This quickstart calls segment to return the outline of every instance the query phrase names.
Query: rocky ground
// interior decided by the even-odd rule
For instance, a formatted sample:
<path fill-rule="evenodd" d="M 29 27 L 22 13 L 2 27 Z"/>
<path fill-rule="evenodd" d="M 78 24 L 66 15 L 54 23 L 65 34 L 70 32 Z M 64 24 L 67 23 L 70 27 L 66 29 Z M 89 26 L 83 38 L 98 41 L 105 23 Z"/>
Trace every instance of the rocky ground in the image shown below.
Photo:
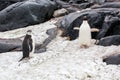
<path fill-rule="evenodd" d="M 102 60 L 103 57 L 110 54 L 120 54 L 120 46 L 112 46 L 106 47 L 94 45 L 86 49 L 81 49 L 78 43 L 78 39 L 71 41 L 66 40 L 63 38 L 59 36 L 57 36 L 47 47 L 47 51 L 43 53 L 37 54 L 31 54 L 31 59 L 22 61 L 23 62 L 17 62 L 21 59 L 22 55 L 22 52 L 9 52 L 0 54 L 0 79 L 3 80 L 120 80 L 120 65 L 106 65 L 106 63 L 103 63 Z M 0 38 L 14 38 L 23 36 L 28 29 L 32 29 L 33 32 L 35 36 L 36 43 L 41 43 L 49 36 L 46 34 L 46 30 L 50 28 L 57 27 L 53 24 L 58 20 L 54 19 L 44 23 L 27 27 L 28 28 L 23 28 L 15 30 L 9 31 L 2 33 L 0 33 Z"/>

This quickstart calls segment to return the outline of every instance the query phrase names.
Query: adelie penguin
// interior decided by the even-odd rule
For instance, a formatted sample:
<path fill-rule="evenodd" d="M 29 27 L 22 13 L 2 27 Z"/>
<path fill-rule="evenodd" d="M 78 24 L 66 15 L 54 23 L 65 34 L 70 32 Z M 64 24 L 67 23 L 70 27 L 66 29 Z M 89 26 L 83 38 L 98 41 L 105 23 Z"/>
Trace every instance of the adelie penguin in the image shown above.
<path fill-rule="evenodd" d="M 34 39 L 32 33 L 32 31 L 30 30 L 28 30 L 27 33 L 24 38 L 22 45 L 23 57 L 18 61 L 21 61 L 25 58 L 29 58 L 29 54 L 32 53 L 34 53 L 35 47 Z"/>
<path fill-rule="evenodd" d="M 79 43 L 81 48 L 86 48 L 91 46 L 91 38 L 92 40 L 91 36 L 91 32 L 98 32 L 100 31 L 96 28 L 90 28 L 90 25 L 88 23 L 86 15 L 85 17 L 84 15 L 83 22 L 80 27 L 79 30 Z"/>

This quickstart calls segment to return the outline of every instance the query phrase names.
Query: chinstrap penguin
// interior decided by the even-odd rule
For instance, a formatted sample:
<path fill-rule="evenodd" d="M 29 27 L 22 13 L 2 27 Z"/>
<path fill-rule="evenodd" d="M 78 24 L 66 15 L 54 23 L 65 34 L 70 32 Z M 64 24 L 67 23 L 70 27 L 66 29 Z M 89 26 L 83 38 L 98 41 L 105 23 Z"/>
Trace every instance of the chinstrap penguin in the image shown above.
<path fill-rule="evenodd" d="M 32 53 L 34 53 L 35 47 L 35 45 L 33 35 L 31 30 L 28 30 L 26 35 L 25 36 L 22 44 L 22 48 L 23 56 L 19 61 L 21 61 L 25 58 L 29 58 L 29 54 Z"/>

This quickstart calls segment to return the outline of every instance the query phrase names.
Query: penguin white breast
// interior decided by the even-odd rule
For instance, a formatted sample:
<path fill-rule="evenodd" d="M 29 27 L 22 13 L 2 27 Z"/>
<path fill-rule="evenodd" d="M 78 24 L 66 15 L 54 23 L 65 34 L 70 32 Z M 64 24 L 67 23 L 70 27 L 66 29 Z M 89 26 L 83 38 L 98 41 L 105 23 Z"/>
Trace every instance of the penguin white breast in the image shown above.
<path fill-rule="evenodd" d="M 33 49 L 32 49 L 31 53 L 34 53 L 35 49 L 35 41 L 33 33 L 31 36 Z"/>
<path fill-rule="evenodd" d="M 80 45 L 83 45 L 90 46 L 91 42 L 91 30 L 89 25 L 87 21 L 83 21 L 83 22 L 79 29 L 79 39 Z"/>

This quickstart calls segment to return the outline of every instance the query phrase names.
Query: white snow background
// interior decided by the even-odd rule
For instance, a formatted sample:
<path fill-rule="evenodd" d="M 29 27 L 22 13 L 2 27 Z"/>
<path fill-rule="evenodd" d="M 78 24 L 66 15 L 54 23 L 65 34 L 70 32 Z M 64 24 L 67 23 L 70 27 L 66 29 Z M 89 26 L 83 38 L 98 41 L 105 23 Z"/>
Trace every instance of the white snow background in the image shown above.
<path fill-rule="evenodd" d="M 47 47 L 47 51 L 43 53 L 37 54 L 32 54 L 30 55 L 32 58 L 28 60 L 25 60 L 21 62 L 17 62 L 21 59 L 22 56 L 22 52 L 9 52 L 0 54 L 0 80 L 120 80 L 120 65 L 105 65 L 107 64 L 102 62 L 102 57 L 106 55 L 115 54 L 120 54 L 120 46 L 112 46 L 106 47 L 94 45 L 86 49 L 81 49 L 78 43 L 78 39 L 71 41 L 66 40 L 63 38 L 59 36 L 57 36 Z M 46 34 L 46 30 L 57 26 L 54 25 L 54 23 L 58 20 L 54 19 L 47 22 L 40 24 L 19 29 L 5 32 L 0 32 L 0 38 L 14 38 L 19 37 L 25 35 L 26 31 L 30 28 L 33 32 L 35 36 L 35 39 L 36 43 L 41 43 L 49 36 Z"/>

